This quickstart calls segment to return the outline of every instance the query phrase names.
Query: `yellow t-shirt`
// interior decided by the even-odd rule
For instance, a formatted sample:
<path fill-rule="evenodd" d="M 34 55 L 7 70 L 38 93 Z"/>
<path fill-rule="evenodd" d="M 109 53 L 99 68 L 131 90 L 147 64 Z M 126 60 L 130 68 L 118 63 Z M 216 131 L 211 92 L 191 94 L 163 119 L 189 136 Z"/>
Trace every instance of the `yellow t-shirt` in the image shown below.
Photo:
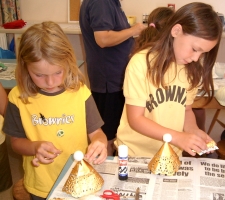
<path fill-rule="evenodd" d="M 132 57 L 127 67 L 125 75 L 124 86 L 125 103 L 131 105 L 145 107 L 145 112 L 144 114 L 146 118 L 150 119 L 163 126 L 178 131 L 183 131 L 185 112 L 185 106 L 193 103 L 197 90 L 190 91 L 188 90 L 190 86 L 187 80 L 187 77 L 184 69 L 185 65 L 177 65 L 177 72 L 174 65 L 171 66 L 169 71 L 165 75 L 166 79 L 166 83 L 169 87 L 168 91 L 161 87 L 157 88 L 146 78 L 147 71 L 146 58 L 146 51 L 142 51 Z M 163 143 L 162 141 L 159 141 L 143 135 L 137 132 L 130 127 L 127 119 L 126 110 L 126 105 L 124 108 L 117 133 L 117 139 L 115 143 L 116 146 L 123 144 L 127 145 L 129 149 L 129 156 L 144 156 L 153 157 L 159 150 Z M 180 156 L 182 151 L 176 147 L 172 146 L 176 153 Z"/>
<path fill-rule="evenodd" d="M 48 94 L 43 92 L 38 94 L 34 97 L 29 99 L 30 104 L 24 104 L 19 98 L 19 91 L 17 87 L 13 88 L 9 94 L 9 102 L 5 117 L 4 132 L 14 137 L 22 137 L 27 138 L 32 141 L 45 141 L 52 142 L 56 148 L 63 152 L 55 158 L 53 163 L 49 164 L 41 164 L 41 162 L 39 167 L 32 166 L 31 162 L 35 156 L 23 156 L 23 166 L 25 174 L 24 177 L 24 184 L 28 192 L 40 197 L 46 198 L 48 194 L 70 155 L 79 150 L 86 154 L 88 144 L 87 125 L 87 118 L 86 101 L 90 98 L 91 94 L 89 90 L 86 86 L 82 86 L 77 92 L 64 91 L 54 94 Z M 92 125 L 94 128 L 98 122 L 98 128 L 102 126 L 102 123 L 98 121 L 94 121 Z M 94 112 L 93 118 L 99 119 Z"/>

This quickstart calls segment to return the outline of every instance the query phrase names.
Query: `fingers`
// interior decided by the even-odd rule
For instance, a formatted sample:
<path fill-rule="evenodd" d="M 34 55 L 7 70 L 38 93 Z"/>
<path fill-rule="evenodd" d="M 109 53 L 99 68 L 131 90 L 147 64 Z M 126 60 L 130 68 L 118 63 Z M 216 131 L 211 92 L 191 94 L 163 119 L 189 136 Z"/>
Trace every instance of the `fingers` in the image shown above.
<path fill-rule="evenodd" d="M 36 157 L 38 157 L 39 160 L 45 159 L 46 160 L 52 160 L 58 156 L 58 154 L 59 156 L 61 152 L 56 154 L 56 153 L 49 152 L 48 150 L 44 149 L 40 149 L 38 152 L 37 150 Z"/>
<path fill-rule="evenodd" d="M 213 153 L 218 147 L 217 147 L 215 142 L 209 137 L 206 140 L 201 137 L 197 136 L 195 137 L 191 137 L 187 138 L 190 140 L 185 140 L 187 145 L 184 148 L 186 149 L 183 149 L 191 155 L 194 156 L 196 155 L 196 153 L 201 156 L 202 155 L 206 153 L 207 154 Z"/>
<path fill-rule="evenodd" d="M 50 158 L 54 158 L 62 152 L 56 148 L 51 142 L 44 142 L 42 143 L 41 144 L 38 150 L 39 151 L 43 154 L 44 157 Z"/>
<path fill-rule="evenodd" d="M 181 132 L 183 133 L 177 134 L 178 135 L 174 138 L 175 143 L 173 144 L 179 147 L 184 150 L 191 155 L 194 156 L 197 154 L 195 153 L 199 153 L 203 150 L 206 150 L 207 148 L 206 141 L 201 137 L 195 134 L 187 133 Z"/>
<path fill-rule="evenodd" d="M 207 144 L 212 141 L 214 141 L 207 133 L 206 142 Z"/>
<path fill-rule="evenodd" d="M 38 158 L 35 157 L 32 161 L 33 166 L 38 167 L 39 166 L 39 162 Z"/>
<path fill-rule="evenodd" d="M 88 148 L 87 155 L 86 153 L 85 157 L 89 162 L 93 162 L 93 164 L 100 164 L 105 161 L 105 160 L 107 157 L 107 149 L 104 144 L 98 141 L 95 142 L 90 144 Z"/>
<path fill-rule="evenodd" d="M 33 166 L 35 167 L 39 167 L 40 165 L 40 163 L 45 164 L 49 164 L 55 161 L 53 160 L 55 159 L 51 159 L 40 157 L 40 161 L 37 157 L 34 157 L 34 159 L 32 161 Z"/>
<path fill-rule="evenodd" d="M 187 151 L 190 155 L 195 156 L 196 156 L 197 152 L 198 154 L 202 151 L 198 146 L 194 145 L 192 146 L 194 147 L 190 147 L 184 151 Z"/>
<path fill-rule="evenodd" d="M 36 167 L 37 167 L 41 164 L 39 163 L 48 164 L 49 164 L 55 161 L 54 160 L 59 154 L 60 156 L 61 151 L 54 147 L 54 146 L 51 142 L 41 141 L 37 141 L 39 142 L 34 142 L 35 148 L 35 157 L 32 161 L 32 164 Z"/>

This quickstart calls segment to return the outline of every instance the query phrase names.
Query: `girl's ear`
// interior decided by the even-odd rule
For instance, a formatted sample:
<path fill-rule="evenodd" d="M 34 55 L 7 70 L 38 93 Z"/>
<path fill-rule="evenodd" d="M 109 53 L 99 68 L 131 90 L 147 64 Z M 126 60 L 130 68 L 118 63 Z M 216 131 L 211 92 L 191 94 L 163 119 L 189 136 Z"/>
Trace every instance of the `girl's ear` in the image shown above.
<path fill-rule="evenodd" d="M 171 33 L 172 37 L 176 37 L 180 34 L 182 33 L 182 26 L 179 24 L 177 24 L 173 26 L 171 30 Z"/>

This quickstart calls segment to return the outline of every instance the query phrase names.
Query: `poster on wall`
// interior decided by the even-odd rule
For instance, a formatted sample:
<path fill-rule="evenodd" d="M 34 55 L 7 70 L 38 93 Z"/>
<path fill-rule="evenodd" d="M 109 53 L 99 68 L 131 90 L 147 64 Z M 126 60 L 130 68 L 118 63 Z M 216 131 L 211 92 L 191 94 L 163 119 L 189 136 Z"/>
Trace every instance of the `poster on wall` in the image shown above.
<path fill-rule="evenodd" d="M 79 23 L 79 14 L 80 8 L 82 1 L 83 0 L 68 0 L 68 23 Z"/>

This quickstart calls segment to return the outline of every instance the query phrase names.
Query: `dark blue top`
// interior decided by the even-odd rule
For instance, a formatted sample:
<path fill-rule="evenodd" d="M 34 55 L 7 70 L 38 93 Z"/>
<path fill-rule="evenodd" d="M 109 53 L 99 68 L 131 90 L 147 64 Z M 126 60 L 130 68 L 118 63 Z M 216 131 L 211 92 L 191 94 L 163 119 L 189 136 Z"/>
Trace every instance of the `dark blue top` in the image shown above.
<path fill-rule="evenodd" d="M 121 7 L 119 0 L 83 0 L 80 11 L 80 17 L 79 21 L 84 43 L 86 53 L 86 57 L 87 67 L 91 90 L 95 92 L 104 93 L 108 91 L 109 93 L 121 91 L 123 84 L 125 69 L 128 62 L 128 57 L 133 46 L 134 41 L 133 37 L 132 37 L 118 45 L 111 47 L 100 48 L 95 41 L 94 34 L 95 31 L 103 31 L 107 30 L 120 31 L 124 29 L 130 28 L 126 17 Z"/>

